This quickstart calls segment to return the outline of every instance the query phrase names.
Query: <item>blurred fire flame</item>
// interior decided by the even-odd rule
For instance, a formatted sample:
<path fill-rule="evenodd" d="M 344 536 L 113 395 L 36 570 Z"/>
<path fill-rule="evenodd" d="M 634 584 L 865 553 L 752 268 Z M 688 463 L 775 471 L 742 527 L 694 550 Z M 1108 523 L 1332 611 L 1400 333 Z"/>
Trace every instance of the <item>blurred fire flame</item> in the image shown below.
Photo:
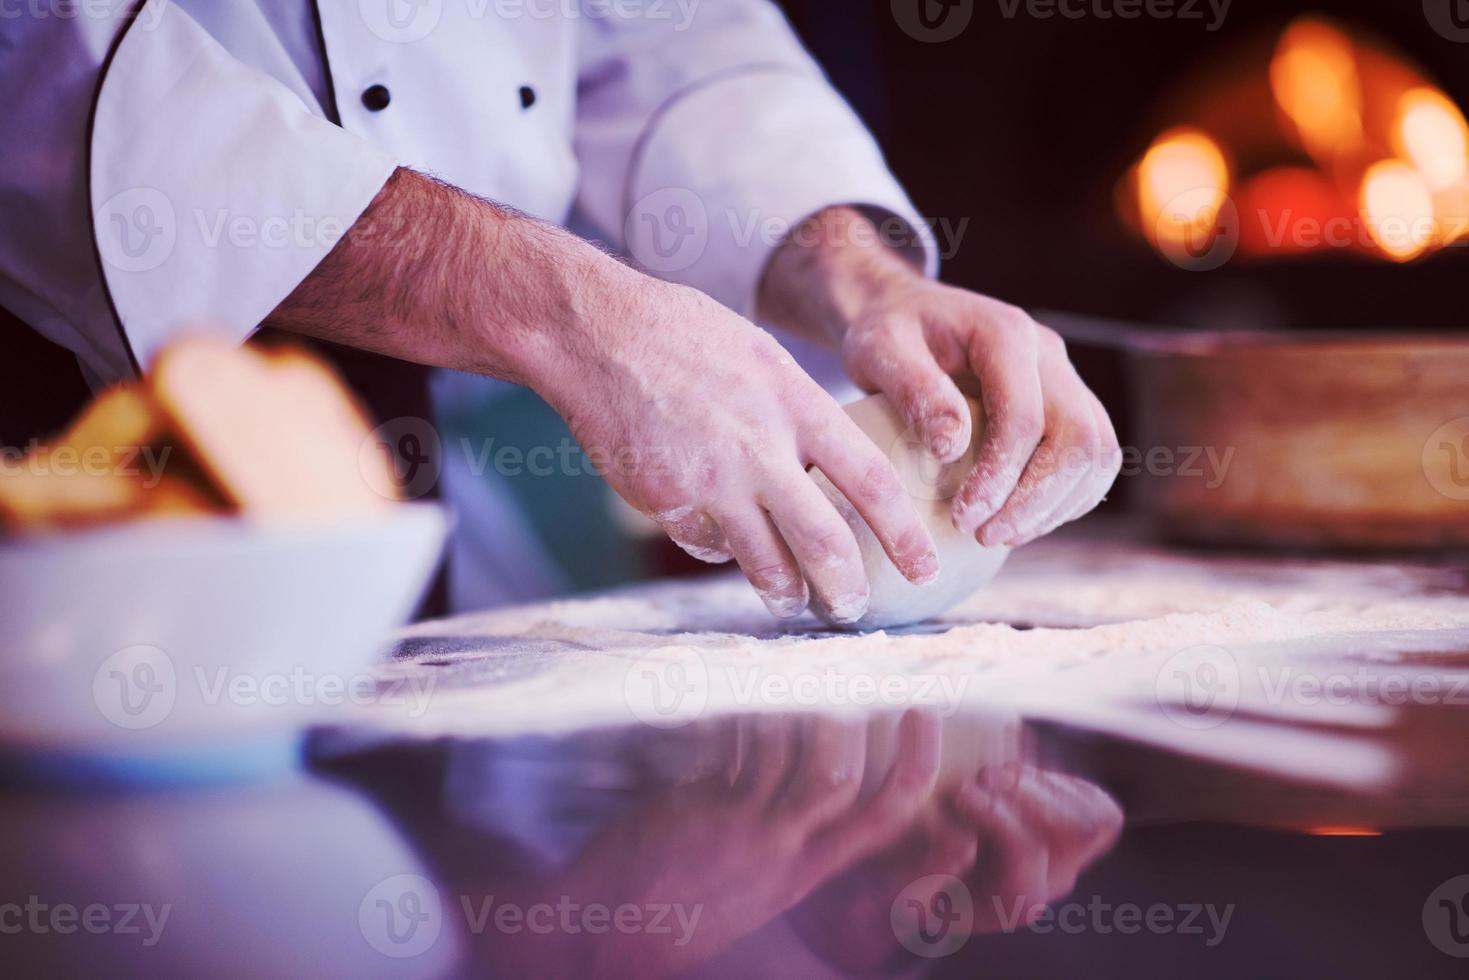
<path fill-rule="evenodd" d="M 1424 176 L 1409 164 L 1399 160 L 1383 160 L 1371 165 L 1363 176 L 1359 196 L 1359 210 L 1366 219 L 1365 226 L 1375 242 L 1389 257 L 1399 261 L 1407 261 L 1429 250 L 1435 233 L 1433 197 Z"/>
<path fill-rule="evenodd" d="M 1187 248 L 1197 250 L 1205 245 L 1216 224 L 1216 217 L 1229 191 L 1229 168 L 1221 148 L 1209 135 L 1197 129 L 1181 128 L 1162 133 L 1145 153 L 1137 169 L 1137 199 L 1154 244 L 1163 249 Z"/>
<path fill-rule="evenodd" d="M 1299 140 L 1306 152 L 1322 167 L 1332 167 L 1339 154 L 1356 152 L 1363 142 L 1362 87 L 1351 40 L 1327 22 L 1312 17 L 1303 17 L 1285 28 L 1270 63 L 1270 87 L 1277 105 L 1294 125 Z"/>
<path fill-rule="evenodd" d="M 1258 106 L 1244 131 L 1232 133 L 1201 123 L 1172 127 L 1157 136 L 1132 168 L 1119 199 L 1125 217 L 1164 257 L 1175 258 L 1180 248 L 1195 256 L 1201 243 L 1224 233 L 1222 214 L 1227 207 L 1239 227 L 1238 249 L 1246 257 L 1270 257 L 1346 247 L 1394 262 L 1408 262 L 1469 236 L 1469 125 L 1458 105 L 1409 63 L 1367 35 L 1354 34 L 1325 17 L 1311 13 L 1290 23 L 1274 43 L 1268 63 L 1268 106 Z M 1244 145 L 1253 172 L 1233 172 L 1231 145 Z M 1259 132 L 1269 130 L 1276 160 L 1261 160 Z M 1251 84 L 1236 73 L 1236 88 Z"/>

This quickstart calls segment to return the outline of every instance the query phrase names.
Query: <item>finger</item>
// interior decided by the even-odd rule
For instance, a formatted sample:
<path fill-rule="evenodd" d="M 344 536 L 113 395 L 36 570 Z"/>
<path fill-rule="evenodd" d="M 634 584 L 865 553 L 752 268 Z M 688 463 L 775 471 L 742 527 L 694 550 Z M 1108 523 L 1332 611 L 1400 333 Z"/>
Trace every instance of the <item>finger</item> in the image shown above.
<path fill-rule="evenodd" d="M 782 619 L 798 616 L 808 607 L 809 593 L 799 565 L 767 514 L 762 510 L 753 508 L 741 513 L 719 513 L 716 519 L 739 566 L 772 615 Z"/>
<path fill-rule="evenodd" d="M 1033 540 L 1039 533 L 1046 518 L 1064 503 L 1081 479 L 1076 469 L 1074 448 L 1062 437 L 1052 443 L 1043 443 L 1033 456 L 1005 505 L 979 529 L 975 538 L 986 547 L 1015 547 Z"/>
<path fill-rule="evenodd" d="M 989 856 L 982 870 L 1004 894 L 1026 897 L 1027 904 L 1050 902 L 1070 892 L 1081 872 L 1116 842 L 1124 817 L 1117 803 L 1098 786 L 1074 777 L 1024 766 L 986 770 L 953 799 L 954 811 L 973 825 L 987 844 L 1004 850 Z M 1038 862 L 1019 853 L 1025 850 L 1045 856 L 1043 877 L 1038 877 Z M 1018 836 L 1014 828 L 1024 828 L 1024 836 Z M 1024 879 L 1026 891 L 1016 891 Z"/>
<path fill-rule="evenodd" d="M 1017 546 L 1049 533 L 1063 524 L 1085 515 L 1097 506 L 1115 481 L 1121 465 L 1121 450 L 1108 413 L 1093 393 L 1089 390 L 1071 365 L 1066 364 L 1066 373 L 1069 377 L 1069 387 L 1080 394 L 1074 397 L 1084 402 L 1091 417 L 1093 437 L 1084 440 L 1085 446 L 1068 450 L 1069 457 L 1062 464 L 1075 467 L 1079 474 L 1078 480 L 1063 500 L 1024 537 L 1016 539 Z"/>
<path fill-rule="evenodd" d="M 790 479 L 775 487 L 763 503 L 809 584 L 814 597 L 834 622 L 854 623 L 865 614 L 871 595 L 858 544 L 852 530 L 812 479 L 801 473 L 799 477 Z"/>
<path fill-rule="evenodd" d="M 1053 897 L 1070 892 L 1078 873 L 1115 845 L 1123 824 L 1123 812 L 1113 798 L 1096 785 L 1062 773 L 1036 771 L 1017 794 L 1014 802 L 1028 824 L 1039 829 L 1050 849 L 1052 870 L 1049 884 Z"/>
<path fill-rule="evenodd" d="M 707 513 L 691 506 L 686 506 L 654 513 L 649 515 L 664 531 L 675 544 L 696 559 L 714 564 L 730 561 L 732 555 L 722 530 L 714 519 Z"/>
<path fill-rule="evenodd" d="M 735 719 L 726 717 L 697 725 L 688 730 L 692 741 L 692 750 L 686 759 L 681 759 L 673 780 L 675 786 L 702 791 L 706 798 L 712 795 L 722 798 L 727 794 L 737 771 L 739 743 L 739 731 Z"/>
<path fill-rule="evenodd" d="M 925 874 L 948 874 L 956 877 L 966 874 L 973 866 L 978 856 L 978 837 L 972 826 L 954 820 L 952 816 L 945 814 L 926 832 L 922 855 L 917 866 L 922 868 Z"/>
<path fill-rule="evenodd" d="M 1079 516 L 1088 512 L 1095 506 L 1099 499 L 1096 487 L 1098 481 L 1090 471 L 1082 475 L 1051 512 L 1039 521 L 1034 528 L 1023 536 L 1017 536 L 1014 543 L 1016 547 L 1048 535 L 1073 518 L 1069 515 L 1075 514 Z"/>
<path fill-rule="evenodd" d="M 1012 494 L 1028 461 L 1044 434 L 1045 409 L 1037 360 L 1037 332 L 1034 324 L 1018 310 L 982 330 L 976 330 L 970 342 L 969 361 L 978 382 L 986 421 L 985 430 L 977 451 L 975 465 L 956 496 L 952 509 L 954 524 L 961 532 L 972 534 L 1002 508 Z"/>
<path fill-rule="evenodd" d="M 1042 348 L 1039 371 L 1047 401 L 1044 440 L 1032 457 L 1006 504 L 980 527 L 977 538 L 984 546 L 1015 546 L 1033 539 L 1046 528 L 1048 520 L 1067 502 L 1076 488 L 1091 474 L 1101 456 L 1101 436 L 1096 427 L 1091 395 L 1066 359 L 1063 344 L 1054 333 L 1043 329 L 1038 336 Z"/>
<path fill-rule="evenodd" d="M 894 762 L 877 791 L 866 801 L 851 809 L 817 836 L 808 850 L 812 868 L 830 871 L 841 868 L 892 844 L 904 833 L 932 796 L 939 774 L 941 740 L 938 719 L 928 712 L 908 711 L 899 724 L 900 742 Z"/>
<path fill-rule="evenodd" d="M 806 463 L 817 465 L 823 475 L 845 500 L 833 499 L 831 503 L 842 510 L 847 520 L 852 521 L 843 503 L 848 503 L 874 535 L 898 571 L 911 582 L 922 585 L 934 580 L 939 572 L 939 562 L 932 537 L 895 472 L 892 462 L 843 412 L 841 418 L 812 436 L 807 444 Z"/>
<path fill-rule="evenodd" d="M 1017 546 L 1049 534 L 1065 524 L 1084 516 L 1092 511 L 1104 498 L 1115 479 L 1117 468 L 1120 464 L 1120 450 L 1114 455 L 1103 449 L 1101 458 L 1088 460 L 1081 465 L 1083 471 L 1082 476 L 1052 512 L 1040 521 L 1035 529 L 1015 542 Z"/>
<path fill-rule="evenodd" d="M 1093 482 L 1087 486 L 1091 493 L 1080 495 L 1073 508 L 1062 516 L 1059 523 L 1064 523 L 1078 519 L 1091 511 L 1104 500 L 1115 484 L 1122 466 L 1122 451 L 1114 426 L 1105 408 L 1093 394 L 1092 399 L 1093 414 L 1098 430 L 1101 434 L 1101 457 L 1098 463 Z"/>
<path fill-rule="evenodd" d="M 952 462 L 963 455 L 972 438 L 970 412 L 962 394 L 953 380 L 937 363 L 927 344 L 916 338 L 910 344 L 900 331 L 876 331 L 865 348 L 850 357 L 851 362 L 862 366 L 856 380 L 864 389 L 883 391 L 898 409 L 905 422 L 918 436 L 923 445 L 942 462 Z"/>
<path fill-rule="evenodd" d="M 733 797 L 754 801 L 758 806 L 766 803 L 785 781 L 795 756 L 792 734 L 793 728 L 792 719 L 786 716 L 771 714 L 757 714 L 750 721 L 741 743 L 742 757 L 738 773 L 731 788 Z"/>
<path fill-rule="evenodd" d="M 866 725 L 862 719 L 817 716 L 805 719 L 800 761 L 786 789 L 781 805 L 788 808 L 805 828 L 820 826 L 843 812 L 855 802 L 861 787 L 866 757 Z"/>
<path fill-rule="evenodd" d="M 1044 842 L 1035 836 L 1010 801 L 1000 797 L 980 784 L 964 787 L 955 798 L 956 809 L 979 822 L 979 813 L 982 817 L 978 854 L 973 873 L 976 891 L 990 895 L 995 901 L 975 910 L 976 931 L 991 932 L 1002 926 L 999 917 L 999 909 L 1013 910 L 1010 915 L 1021 925 L 1031 922 L 1049 898 L 1049 856 Z"/>

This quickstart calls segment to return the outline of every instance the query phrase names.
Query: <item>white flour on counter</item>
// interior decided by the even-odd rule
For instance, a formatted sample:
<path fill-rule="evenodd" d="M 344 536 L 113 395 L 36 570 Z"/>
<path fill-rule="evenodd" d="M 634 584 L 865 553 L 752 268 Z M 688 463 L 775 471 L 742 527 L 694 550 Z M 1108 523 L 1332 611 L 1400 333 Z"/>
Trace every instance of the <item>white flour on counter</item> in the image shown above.
<path fill-rule="evenodd" d="M 1121 707 L 1156 706 L 1155 686 L 1161 670 L 1181 651 L 1217 646 L 1242 663 L 1335 664 L 1403 664 L 1417 651 L 1432 650 L 1439 659 L 1469 669 L 1469 597 L 1463 570 L 1394 564 L 1209 558 L 1125 545 L 1051 539 L 1021 551 L 993 584 L 939 623 L 891 633 L 849 634 L 825 630 L 812 618 L 784 628 L 769 617 L 749 586 L 735 576 L 656 584 L 613 594 L 495 611 L 415 626 L 402 634 L 397 660 L 383 668 L 384 679 L 429 675 L 435 688 L 426 711 L 415 714 L 374 705 L 362 714 L 365 723 L 418 734 L 543 732 L 649 720 L 648 687 L 674 698 L 667 724 L 720 712 L 860 707 L 873 703 L 981 703 L 1035 716 L 1093 724 Z M 1378 724 L 1379 715 L 1330 714 L 1331 724 Z M 1250 709 L 1300 719 L 1298 705 L 1263 704 Z M 1180 735 L 1174 725 L 1162 733 L 1171 740 Z"/>

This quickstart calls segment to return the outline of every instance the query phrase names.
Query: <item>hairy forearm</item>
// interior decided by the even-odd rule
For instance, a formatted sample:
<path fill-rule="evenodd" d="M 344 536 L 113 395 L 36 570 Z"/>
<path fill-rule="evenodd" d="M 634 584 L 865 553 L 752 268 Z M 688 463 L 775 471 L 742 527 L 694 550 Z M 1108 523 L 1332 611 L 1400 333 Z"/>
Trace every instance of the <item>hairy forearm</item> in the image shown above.
<path fill-rule="evenodd" d="M 623 499 L 658 521 L 680 545 L 704 560 L 737 560 L 776 616 L 797 615 L 814 597 L 834 621 L 854 621 L 866 611 L 869 588 L 854 532 L 806 472 L 817 465 L 867 523 L 898 570 L 913 582 L 929 581 L 938 571 L 932 541 L 883 453 L 768 334 L 693 288 L 653 280 L 562 231 L 409 172 L 399 170 L 348 234 L 267 321 L 270 325 L 412 361 L 501 377 L 533 388 L 561 415 L 587 453 L 611 464 L 600 470 Z"/>
<path fill-rule="evenodd" d="M 596 349 L 594 321 L 607 315 L 632 289 L 636 273 L 569 233 L 402 168 L 391 177 L 369 207 L 322 262 L 267 319 L 267 325 L 419 363 L 483 374 L 538 388 L 550 383 L 546 369 Z"/>
<path fill-rule="evenodd" d="M 813 216 L 794 229 L 768 262 L 759 290 L 757 314 L 761 320 L 807 338 L 827 343 L 840 343 L 848 325 L 876 298 L 895 282 L 911 278 L 919 272 L 899 251 L 885 243 L 878 228 L 860 211 L 851 207 L 832 207 Z"/>

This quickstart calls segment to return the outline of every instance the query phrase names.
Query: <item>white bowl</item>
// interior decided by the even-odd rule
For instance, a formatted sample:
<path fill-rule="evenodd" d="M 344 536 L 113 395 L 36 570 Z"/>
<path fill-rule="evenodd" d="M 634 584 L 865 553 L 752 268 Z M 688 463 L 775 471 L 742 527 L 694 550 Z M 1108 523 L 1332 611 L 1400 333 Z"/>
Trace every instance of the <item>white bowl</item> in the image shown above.
<path fill-rule="evenodd" d="M 379 515 L 311 525 L 263 525 L 240 519 L 188 519 L 149 522 L 17 540 L 0 545 L 0 741 L 12 747 L 111 752 L 184 748 L 213 741 L 291 732 L 371 693 L 370 665 L 383 658 L 391 630 L 410 616 L 437 564 L 448 525 L 444 513 L 430 504 L 397 506 Z"/>

